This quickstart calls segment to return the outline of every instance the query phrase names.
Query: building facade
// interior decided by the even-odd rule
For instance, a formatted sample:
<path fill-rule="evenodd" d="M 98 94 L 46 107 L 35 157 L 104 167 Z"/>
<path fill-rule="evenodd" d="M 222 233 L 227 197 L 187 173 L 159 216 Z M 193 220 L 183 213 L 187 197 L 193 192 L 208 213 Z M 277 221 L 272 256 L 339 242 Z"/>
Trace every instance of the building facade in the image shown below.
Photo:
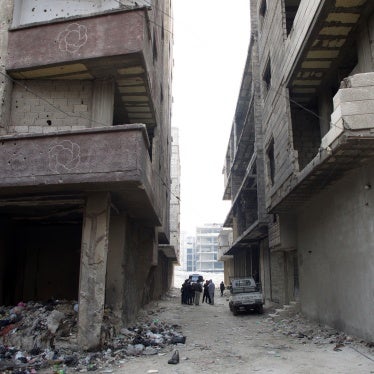
<path fill-rule="evenodd" d="M 284 0 L 280 1 L 252 0 L 251 5 L 251 17 L 252 35 L 249 60 L 257 61 L 243 73 L 254 77 L 251 96 L 260 98 L 259 117 L 254 116 L 254 125 L 261 129 L 254 137 L 254 143 L 263 154 L 262 169 L 257 168 L 257 197 L 264 191 L 264 212 L 268 213 L 267 236 L 268 250 L 263 252 L 265 268 L 260 270 L 262 281 L 271 286 L 266 289 L 267 297 L 282 304 L 299 298 L 303 314 L 316 320 L 369 340 L 374 339 L 374 321 L 372 317 L 374 284 L 373 178 L 374 174 L 373 100 L 374 58 L 372 39 L 374 28 L 373 2 L 365 0 Z M 235 184 L 235 169 L 231 168 L 230 183 Z M 234 147 L 231 152 L 239 152 L 239 147 Z M 241 205 L 251 202 L 247 197 Z"/>
<path fill-rule="evenodd" d="M 204 226 L 200 226 L 196 227 L 196 239 L 195 248 L 196 272 L 223 272 L 223 263 L 218 260 L 218 235 L 222 229 L 222 225 L 218 224 L 205 224 Z"/>
<path fill-rule="evenodd" d="M 188 272 L 195 272 L 196 270 L 196 249 L 195 244 L 196 240 L 194 236 L 185 236 L 184 244 L 183 249 L 185 262 L 184 263 L 183 270 L 187 271 Z"/>
<path fill-rule="evenodd" d="M 161 244 L 160 247 L 168 258 L 175 258 L 179 260 L 174 264 L 177 266 L 181 264 L 180 251 L 181 236 L 180 233 L 180 184 L 181 170 L 179 146 L 179 133 L 178 128 L 172 127 L 171 132 L 171 142 L 172 146 L 171 153 L 171 187 L 169 192 L 170 196 L 170 244 Z M 173 272 L 168 272 L 167 277 L 173 276 Z M 168 280 L 167 284 L 171 284 L 170 278 Z"/>
<path fill-rule="evenodd" d="M 218 239 L 218 260 L 223 262 L 224 278 L 224 284 L 229 286 L 230 282 L 230 278 L 235 275 L 234 260 L 234 256 L 226 254 L 231 247 L 233 243 L 233 233 L 231 228 L 223 228 L 219 234 Z"/>
<path fill-rule="evenodd" d="M 99 345 L 104 305 L 111 307 L 123 325 L 134 319 L 139 308 L 150 300 L 161 296 L 171 285 L 173 263 L 178 261 L 176 252 L 171 237 L 170 222 L 171 94 L 172 18 L 170 1 L 86 1 L 4 0 L 0 12 L 1 23 L 0 40 L 1 64 L 0 99 L 1 170 L 0 195 L 1 265 L 0 303 L 10 305 L 22 300 L 42 300 L 52 298 L 76 299 L 79 303 L 78 342 L 83 349 L 92 349 Z"/>

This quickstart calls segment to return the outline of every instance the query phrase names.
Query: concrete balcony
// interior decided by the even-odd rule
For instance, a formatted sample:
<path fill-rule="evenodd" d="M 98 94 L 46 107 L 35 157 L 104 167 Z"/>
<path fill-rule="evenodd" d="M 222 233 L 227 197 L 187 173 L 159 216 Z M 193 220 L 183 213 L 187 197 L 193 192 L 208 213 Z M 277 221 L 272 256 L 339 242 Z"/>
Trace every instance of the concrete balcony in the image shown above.
<path fill-rule="evenodd" d="M 318 153 L 308 165 L 299 173 L 293 175 L 272 197 L 271 205 L 268 209 L 269 212 L 276 213 L 287 212 L 300 206 L 313 195 L 318 193 L 342 177 L 348 172 L 374 159 L 374 73 L 362 73 L 346 78 L 334 98 L 334 111 L 331 116 L 330 129 L 322 139 L 320 148 Z"/>
<path fill-rule="evenodd" d="M 147 18 L 147 11 L 143 9 L 128 11 L 120 11 L 84 17 L 77 17 L 67 20 L 62 18 L 44 23 L 24 26 L 10 30 L 9 34 L 8 53 L 6 68 L 8 74 L 15 79 L 23 80 L 28 79 L 43 80 L 47 79 L 58 80 L 100 80 L 109 78 L 115 82 L 114 99 L 116 110 L 114 114 L 115 124 L 122 123 L 143 123 L 151 128 L 156 126 L 156 117 L 151 89 L 153 69 L 154 47 L 151 42 Z"/>
<path fill-rule="evenodd" d="M 154 198 L 153 183 L 153 176 L 150 157 L 148 152 L 149 144 L 146 130 L 144 125 L 124 125 L 114 127 L 90 129 L 72 132 L 62 132 L 45 135 L 34 135 L 4 136 L 0 138 L 0 172 L 2 176 L 0 183 L 0 209 L 3 214 L 11 214 L 16 207 L 27 204 L 26 200 L 30 199 L 34 196 L 69 195 L 82 196 L 85 192 L 100 191 L 111 192 L 114 208 L 120 211 L 126 211 L 130 215 L 151 225 L 160 225 L 160 210 Z"/>

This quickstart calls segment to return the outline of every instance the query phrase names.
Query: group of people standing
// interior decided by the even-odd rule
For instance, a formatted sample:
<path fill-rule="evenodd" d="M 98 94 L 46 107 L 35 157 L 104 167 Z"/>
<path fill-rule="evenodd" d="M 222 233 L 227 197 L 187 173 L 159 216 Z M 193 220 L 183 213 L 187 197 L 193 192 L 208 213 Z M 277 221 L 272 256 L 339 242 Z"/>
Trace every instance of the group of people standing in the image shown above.
<path fill-rule="evenodd" d="M 189 279 L 186 279 L 181 288 L 181 304 L 193 305 L 191 304 L 199 305 L 200 301 L 201 293 L 203 293 L 202 303 L 206 302 L 214 306 L 214 299 L 215 285 L 212 280 L 206 280 L 203 286 L 201 282 L 193 282 Z"/>

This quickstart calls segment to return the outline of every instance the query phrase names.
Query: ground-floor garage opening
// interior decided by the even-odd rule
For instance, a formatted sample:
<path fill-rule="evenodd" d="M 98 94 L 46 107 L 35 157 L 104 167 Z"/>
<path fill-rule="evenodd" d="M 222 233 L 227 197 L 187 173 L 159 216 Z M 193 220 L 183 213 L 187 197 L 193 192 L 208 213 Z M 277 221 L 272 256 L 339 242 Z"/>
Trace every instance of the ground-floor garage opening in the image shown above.
<path fill-rule="evenodd" d="M 73 218 L 50 221 L 42 219 L 36 215 L 27 219 L 17 219 L 17 217 L 3 218 L 0 223 L 0 305 L 15 305 L 19 302 L 57 300 L 57 299 L 78 300 L 82 223 L 82 212 Z"/>

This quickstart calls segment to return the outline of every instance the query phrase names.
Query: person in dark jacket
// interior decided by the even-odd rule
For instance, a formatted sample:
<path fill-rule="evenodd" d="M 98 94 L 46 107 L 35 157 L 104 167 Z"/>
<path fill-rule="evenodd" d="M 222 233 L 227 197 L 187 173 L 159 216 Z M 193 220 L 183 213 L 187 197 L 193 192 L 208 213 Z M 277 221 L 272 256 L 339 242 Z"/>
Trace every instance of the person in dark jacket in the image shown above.
<path fill-rule="evenodd" d="M 181 303 L 184 304 L 188 304 L 188 282 L 187 278 L 183 284 L 182 283 L 181 292 Z"/>
<path fill-rule="evenodd" d="M 188 282 L 188 287 L 187 285 L 188 293 L 188 304 L 191 305 L 194 303 L 195 294 L 195 290 L 191 281 L 189 279 Z"/>
<path fill-rule="evenodd" d="M 225 290 L 225 286 L 223 280 L 220 284 L 220 286 L 221 298 L 223 295 L 223 291 Z"/>
<path fill-rule="evenodd" d="M 209 281 L 207 279 L 203 286 L 203 296 L 202 303 L 204 303 L 204 300 L 205 302 L 210 304 L 210 299 L 209 295 L 208 290 Z"/>

